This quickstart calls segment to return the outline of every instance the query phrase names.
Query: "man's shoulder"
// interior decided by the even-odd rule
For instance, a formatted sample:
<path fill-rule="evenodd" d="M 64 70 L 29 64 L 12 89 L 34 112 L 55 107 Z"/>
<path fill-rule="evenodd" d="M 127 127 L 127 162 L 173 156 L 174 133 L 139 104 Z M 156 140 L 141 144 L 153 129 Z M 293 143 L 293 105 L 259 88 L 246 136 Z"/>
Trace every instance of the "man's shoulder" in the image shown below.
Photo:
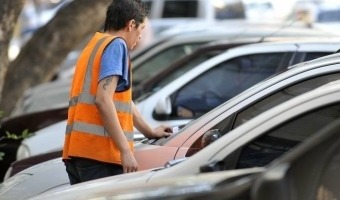
<path fill-rule="evenodd" d="M 124 39 L 120 37 L 114 37 L 111 43 L 111 44 L 118 45 L 126 47 L 126 43 Z"/>
<path fill-rule="evenodd" d="M 117 38 L 113 38 L 113 40 L 109 43 L 107 45 L 105 49 L 110 49 L 107 51 L 112 52 L 110 51 L 116 52 L 118 50 L 123 53 L 126 53 L 127 49 L 127 47 L 126 43 L 124 39 L 119 37 L 115 37 Z"/>

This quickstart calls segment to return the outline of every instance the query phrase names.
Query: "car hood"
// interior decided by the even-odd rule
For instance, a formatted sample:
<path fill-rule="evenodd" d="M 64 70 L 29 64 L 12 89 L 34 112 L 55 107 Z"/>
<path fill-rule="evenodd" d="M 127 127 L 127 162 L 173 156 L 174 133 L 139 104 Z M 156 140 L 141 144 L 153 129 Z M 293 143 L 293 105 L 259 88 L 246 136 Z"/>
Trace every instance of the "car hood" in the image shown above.
<path fill-rule="evenodd" d="M 190 176 L 186 176 L 155 181 L 151 181 L 146 184 L 140 179 L 136 178 L 130 179 L 131 176 L 127 175 L 123 175 L 117 176 L 113 179 L 107 178 L 84 183 L 66 188 L 62 190 L 46 193 L 32 198 L 29 200 L 43 200 L 47 199 L 51 200 L 55 200 L 94 199 L 146 199 L 155 198 L 159 199 L 163 197 L 178 195 L 179 196 L 185 193 L 195 193 L 208 191 L 218 184 L 232 178 L 239 177 L 243 177 L 247 175 L 258 174 L 262 172 L 265 168 L 253 168 L 251 169 L 246 169 L 209 173 Z M 139 176 L 145 176 L 153 172 L 143 172 L 139 172 Z M 116 180 L 122 180 L 122 179 L 126 180 L 117 184 Z"/>
<path fill-rule="evenodd" d="M 132 180 L 134 184 L 139 182 L 144 183 L 159 169 L 154 169 L 150 170 L 140 171 L 133 173 L 114 176 L 96 180 L 94 185 L 91 186 L 92 181 L 85 183 L 78 184 L 74 186 L 70 186 L 68 177 L 65 168 L 64 164 L 60 157 L 34 166 L 20 172 L 7 180 L 0 185 L 0 196 L 4 199 L 9 199 L 24 200 L 36 195 L 42 194 L 46 192 L 57 192 L 64 191 L 73 190 L 77 191 L 83 189 L 83 185 L 90 185 L 88 189 L 99 186 L 104 189 L 112 188 L 112 182 L 123 182 L 127 185 L 131 184 Z"/>
<path fill-rule="evenodd" d="M 33 166 L 22 171 L 8 179 L 0 185 L 0 196 L 6 199 L 15 199 L 19 200 L 24 199 L 49 191 L 62 191 L 69 187 L 69 181 L 62 158 L 57 158 Z M 109 177 L 99 184 L 104 188 L 112 188 L 111 184 L 105 182 L 123 182 L 129 185 L 133 180 L 133 184 L 141 182 L 142 183 L 147 182 L 152 175 L 159 169 L 163 168 L 163 167 L 167 161 L 172 160 L 177 149 L 176 147 L 167 147 L 145 144 L 136 141 L 135 146 L 135 151 L 136 159 L 139 164 L 139 171 L 134 173 L 114 176 L 115 177 Z M 75 187 L 76 191 L 80 184 Z M 141 171 L 148 168 L 149 170 Z M 152 157 L 149 155 L 155 155 Z"/>
<path fill-rule="evenodd" d="M 153 169 L 155 170 L 150 170 L 140 171 L 132 173 L 113 176 L 90 181 L 74 185 L 69 185 L 53 189 L 45 192 L 36 197 L 37 199 L 41 198 L 42 199 L 50 199 L 50 195 L 53 194 L 51 197 L 53 200 L 53 195 L 56 194 L 55 199 L 60 199 L 60 195 L 67 199 L 88 199 L 91 194 L 95 192 L 98 196 L 103 191 L 111 191 L 114 187 L 116 190 L 119 184 L 119 188 L 128 187 L 137 184 L 144 185 L 147 181 L 158 169 Z"/>
<path fill-rule="evenodd" d="M 60 158 L 58 158 L 32 167 L 22 171 L 10 178 L 3 182 L 0 186 L 0 195 L 2 199 L 10 199 L 23 200 L 35 195 L 39 194 L 50 189 L 61 187 L 65 185 L 69 185 L 69 182 L 67 174 L 65 170 L 64 164 Z"/>

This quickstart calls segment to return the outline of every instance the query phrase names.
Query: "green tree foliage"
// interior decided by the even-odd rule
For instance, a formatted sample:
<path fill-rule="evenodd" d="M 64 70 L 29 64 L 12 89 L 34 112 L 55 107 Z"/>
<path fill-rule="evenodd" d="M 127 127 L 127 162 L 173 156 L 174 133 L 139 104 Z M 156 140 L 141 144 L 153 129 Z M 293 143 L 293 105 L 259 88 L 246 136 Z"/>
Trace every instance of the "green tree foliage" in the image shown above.
<path fill-rule="evenodd" d="M 7 143 L 3 143 L 3 140 L 7 139 L 14 140 L 19 140 L 24 139 L 30 137 L 34 135 L 34 133 L 30 133 L 27 128 L 19 135 L 12 133 L 10 133 L 6 131 L 6 135 L 1 137 L 0 138 L 0 147 L 7 145 L 5 144 Z M 0 161 L 4 159 L 2 158 L 6 155 L 2 152 L 0 152 Z M 3 115 L 3 111 L 0 111 L 0 119 Z"/>

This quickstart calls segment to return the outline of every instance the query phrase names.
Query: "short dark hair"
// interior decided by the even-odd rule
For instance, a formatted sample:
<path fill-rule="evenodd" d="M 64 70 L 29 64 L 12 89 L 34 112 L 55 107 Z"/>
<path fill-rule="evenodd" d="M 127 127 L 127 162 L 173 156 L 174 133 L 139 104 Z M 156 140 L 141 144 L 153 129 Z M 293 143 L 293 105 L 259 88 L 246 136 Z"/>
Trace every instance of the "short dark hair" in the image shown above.
<path fill-rule="evenodd" d="M 136 23 L 136 27 L 137 29 L 139 25 L 144 22 L 145 18 L 149 15 L 149 11 L 147 5 L 143 2 L 140 0 L 113 0 L 111 4 L 108 6 L 106 16 L 104 31 L 108 31 L 110 30 L 117 31 L 123 29 L 130 20 L 134 19 Z"/>

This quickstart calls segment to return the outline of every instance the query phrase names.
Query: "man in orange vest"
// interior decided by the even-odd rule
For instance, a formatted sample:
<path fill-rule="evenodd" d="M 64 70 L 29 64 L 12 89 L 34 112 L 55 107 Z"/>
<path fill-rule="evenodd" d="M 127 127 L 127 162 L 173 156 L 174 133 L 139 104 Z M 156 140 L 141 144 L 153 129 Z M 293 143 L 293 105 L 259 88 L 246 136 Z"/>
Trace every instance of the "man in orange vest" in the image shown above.
<path fill-rule="evenodd" d="M 133 128 L 135 127 L 148 138 L 159 138 L 169 136 L 171 132 L 171 127 L 163 126 L 153 129 L 146 123 L 132 101 L 131 86 L 131 69 L 128 51 L 133 49 L 139 40 L 146 25 L 148 12 L 146 5 L 139 0 L 114 0 L 107 8 L 104 33 L 97 32 L 83 50 L 77 62 L 70 93 L 70 99 L 68 113 L 68 117 L 63 154 L 63 158 L 71 184 L 74 184 L 95 179 L 124 173 L 137 172 L 138 165 L 133 154 Z"/>

